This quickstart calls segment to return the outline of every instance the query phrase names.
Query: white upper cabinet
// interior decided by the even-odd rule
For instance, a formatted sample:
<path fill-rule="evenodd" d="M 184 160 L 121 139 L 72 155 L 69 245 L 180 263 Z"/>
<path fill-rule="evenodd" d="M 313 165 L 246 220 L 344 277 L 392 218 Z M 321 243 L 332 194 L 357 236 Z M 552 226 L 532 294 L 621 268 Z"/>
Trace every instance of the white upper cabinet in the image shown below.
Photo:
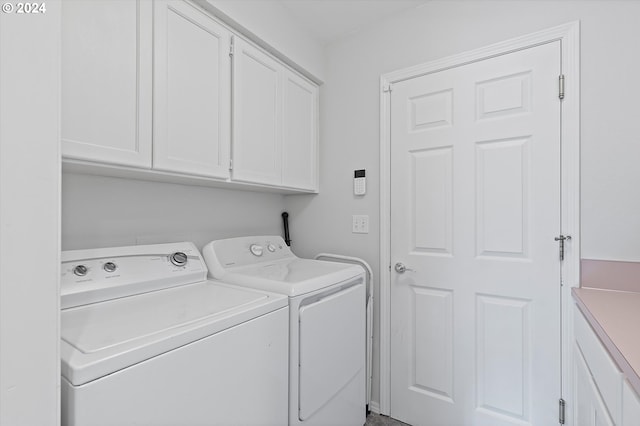
<path fill-rule="evenodd" d="M 248 43 L 236 37 L 234 41 L 233 70 L 233 145 L 232 153 L 233 163 L 232 179 L 236 181 L 262 184 L 311 191 L 317 191 L 318 107 L 318 87 Z"/>
<path fill-rule="evenodd" d="M 281 184 L 282 138 L 282 65 L 268 55 L 239 38 L 234 37 L 233 72 L 233 164 L 232 179 L 236 181 L 276 185 Z"/>
<path fill-rule="evenodd" d="M 151 167 L 152 121 L 152 3 L 148 1 L 125 1 L 91 0 L 91 1 L 62 1 L 62 57 L 61 130 L 63 155 L 68 158 L 147 168 Z"/>
<path fill-rule="evenodd" d="M 318 187 L 318 87 L 262 49 L 243 39 L 195 3 L 182 0 L 94 0 L 70 1 L 62 3 L 62 157 L 67 167 L 82 172 L 205 185 L 239 187 L 263 187 L 282 192 L 316 192 Z"/>
<path fill-rule="evenodd" d="M 318 148 L 318 87 L 285 68 L 284 80 L 282 165 L 282 186 L 311 190 L 317 190 Z"/>
<path fill-rule="evenodd" d="M 209 16 L 189 3 L 179 0 L 164 0 L 154 2 L 154 140 L 153 169 L 220 178 L 229 178 L 230 108 L 230 32 L 216 22 Z"/>

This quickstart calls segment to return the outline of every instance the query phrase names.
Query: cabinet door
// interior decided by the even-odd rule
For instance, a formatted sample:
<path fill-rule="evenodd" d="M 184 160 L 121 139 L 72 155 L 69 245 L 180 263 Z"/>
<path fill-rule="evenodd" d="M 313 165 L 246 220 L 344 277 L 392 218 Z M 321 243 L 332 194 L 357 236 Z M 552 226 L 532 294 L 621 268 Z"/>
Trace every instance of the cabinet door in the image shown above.
<path fill-rule="evenodd" d="M 155 169 L 222 178 L 227 178 L 229 173 L 230 115 L 230 32 L 194 6 L 181 0 L 155 1 L 154 19 L 154 144 L 153 165 Z"/>
<path fill-rule="evenodd" d="M 151 167 L 151 150 L 152 30 L 152 3 L 147 1 L 125 1 L 91 0 L 91 1 L 62 1 L 61 62 L 62 85 L 61 100 L 61 132 L 63 157 L 141 167 Z"/>
<path fill-rule="evenodd" d="M 622 419 L 622 426 L 640 426 L 640 397 L 631 386 L 628 381 L 625 381 L 623 387 Z"/>
<path fill-rule="evenodd" d="M 281 109 L 281 74 L 282 65 L 261 51 L 235 36 L 234 41 L 233 70 L 233 145 L 232 152 L 233 162 L 232 179 L 239 181 L 276 185 L 281 185 Z"/>
<path fill-rule="evenodd" d="M 283 118 L 282 171 L 282 186 L 308 190 L 317 190 L 318 128 L 318 87 L 309 82 L 286 68 L 284 75 Z"/>
<path fill-rule="evenodd" d="M 574 348 L 575 355 L 574 360 L 574 395 L 575 399 L 574 420 L 574 425 L 587 426 L 613 426 L 614 423 L 593 379 L 579 345 L 575 345 Z"/>

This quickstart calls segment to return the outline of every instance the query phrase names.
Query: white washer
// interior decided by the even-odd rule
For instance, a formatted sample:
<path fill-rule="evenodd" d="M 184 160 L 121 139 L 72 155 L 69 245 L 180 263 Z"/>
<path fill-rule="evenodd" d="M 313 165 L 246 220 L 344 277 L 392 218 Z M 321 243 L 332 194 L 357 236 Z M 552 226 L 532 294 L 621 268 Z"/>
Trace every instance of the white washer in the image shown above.
<path fill-rule="evenodd" d="M 286 425 L 288 414 L 288 315 L 287 298 L 282 295 L 206 280 L 207 268 L 193 243 L 173 243 L 143 246 L 70 251 L 62 252 L 61 308 L 62 408 L 62 425 L 268 425 Z"/>
<path fill-rule="evenodd" d="M 366 349 L 366 288 L 364 270 L 356 265 L 297 258 L 280 236 L 257 236 L 213 241 L 204 247 L 203 254 L 211 277 L 251 288 L 280 293 L 289 297 L 289 342 L 289 425 L 363 425 L 366 420 L 366 394 L 365 389 Z"/>

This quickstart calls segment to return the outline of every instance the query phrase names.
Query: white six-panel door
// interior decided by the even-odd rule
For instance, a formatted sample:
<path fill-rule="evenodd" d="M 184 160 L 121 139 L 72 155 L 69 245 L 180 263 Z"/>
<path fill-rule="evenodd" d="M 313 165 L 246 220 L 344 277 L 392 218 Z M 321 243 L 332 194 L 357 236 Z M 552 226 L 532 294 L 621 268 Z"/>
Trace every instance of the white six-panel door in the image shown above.
<path fill-rule="evenodd" d="M 391 95 L 391 261 L 405 264 L 405 273 L 391 272 L 391 416 L 414 425 L 549 425 L 557 424 L 561 374 L 560 267 L 557 242 L 553 240 L 560 232 L 560 106 L 557 81 L 560 73 L 560 42 L 554 42 L 411 79 L 393 85 Z"/>

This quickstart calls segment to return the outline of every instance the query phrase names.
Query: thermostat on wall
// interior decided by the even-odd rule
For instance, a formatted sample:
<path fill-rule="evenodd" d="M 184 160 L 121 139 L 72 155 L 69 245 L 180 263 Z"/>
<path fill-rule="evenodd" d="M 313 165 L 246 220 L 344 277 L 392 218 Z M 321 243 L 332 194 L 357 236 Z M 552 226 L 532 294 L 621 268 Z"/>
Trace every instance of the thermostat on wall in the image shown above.
<path fill-rule="evenodd" d="M 354 195 L 366 195 L 366 184 L 365 169 L 354 170 Z"/>

